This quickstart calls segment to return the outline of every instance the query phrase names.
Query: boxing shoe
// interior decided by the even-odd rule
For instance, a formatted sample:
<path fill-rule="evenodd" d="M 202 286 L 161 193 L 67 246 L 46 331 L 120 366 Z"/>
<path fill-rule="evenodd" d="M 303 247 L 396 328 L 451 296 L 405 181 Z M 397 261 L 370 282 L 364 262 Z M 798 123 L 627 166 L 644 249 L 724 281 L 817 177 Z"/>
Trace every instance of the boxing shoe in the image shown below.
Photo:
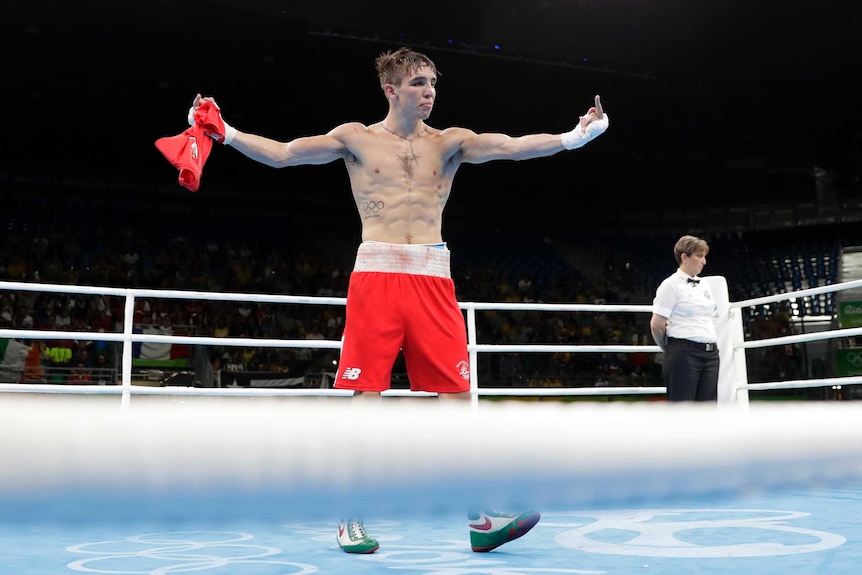
<path fill-rule="evenodd" d="M 485 512 L 476 512 L 468 514 L 471 545 L 473 552 L 488 552 L 506 543 L 521 537 L 531 530 L 539 521 L 541 516 L 539 512 L 530 510 L 516 515 L 511 515 L 493 511 Z"/>

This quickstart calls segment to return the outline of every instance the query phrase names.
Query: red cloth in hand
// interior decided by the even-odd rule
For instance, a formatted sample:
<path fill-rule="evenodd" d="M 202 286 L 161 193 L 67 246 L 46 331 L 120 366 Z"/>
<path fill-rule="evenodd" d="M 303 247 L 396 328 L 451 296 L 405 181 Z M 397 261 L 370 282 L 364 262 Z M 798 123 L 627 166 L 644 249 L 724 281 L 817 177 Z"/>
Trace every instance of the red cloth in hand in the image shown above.
<path fill-rule="evenodd" d="M 190 127 L 180 134 L 174 136 L 159 138 L 154 144 L 168 161 L 179 170 L 178 180 L 180 185 L 193 192 L 198 190 L 204 166 L 209 156 L 213 146 L 212 137 L 219 141 L 223 141 L 225 136 L 225 128 L 218 106 L 211 102 L 205 100 L 194 113 L 195 125 Z"/>
<path fill-rule="evenodd" d="M 204 134 L 203 127 L 196 125 L 175 136 L 159 138 L 154 144 L 168 161 L 179 170 L 178 180 L 180 185 L 193 192 L 198 190 L 203 169 L 211 151 L 213 144 L 212 139 Z"/>
<path fill-rule="evenodd" d="M 220 109 L 215 103 L 208 101 L 203 101 L 194 114 L 194 118 L 195 124 L 201 126 L 206 134 L 220 143 L 224 142 L 225 134 L 225 125 L 220 113 Z"/>

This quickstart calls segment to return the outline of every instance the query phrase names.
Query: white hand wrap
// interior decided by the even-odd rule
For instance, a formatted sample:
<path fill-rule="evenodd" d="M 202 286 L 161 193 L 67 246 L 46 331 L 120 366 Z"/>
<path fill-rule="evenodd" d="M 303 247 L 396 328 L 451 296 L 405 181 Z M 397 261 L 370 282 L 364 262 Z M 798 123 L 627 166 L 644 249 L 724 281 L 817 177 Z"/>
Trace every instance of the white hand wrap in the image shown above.
<path fill-rule="evenodd" d="M 603 133 L 609 127 L 609 116 L 605 113 L 602 119 L 591 122 L 584 130 L 578 125 L 574 130 L 561 134 L 561 141 L 564 148 L 570 150 L 578 148 L 583 146 Z"/>
<path fill-rule="evenodd" d="M 226 145 L 230 145 L 236 134 L 237 130 L 231 126 L 226 122 L 224 122 L 225 132 L 225 136 L 222 142 L 222 144 Z"/>

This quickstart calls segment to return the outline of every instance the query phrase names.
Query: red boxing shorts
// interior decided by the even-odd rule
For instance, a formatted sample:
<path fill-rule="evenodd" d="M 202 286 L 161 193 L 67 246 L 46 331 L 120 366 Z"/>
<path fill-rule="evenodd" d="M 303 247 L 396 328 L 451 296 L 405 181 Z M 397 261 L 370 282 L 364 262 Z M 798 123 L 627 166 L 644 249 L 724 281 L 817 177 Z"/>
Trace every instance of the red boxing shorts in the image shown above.
<path fill-rule="evenodd" d="M 450 275 L 450 252 L 444 247 L 363 242 L 359 247 L 348 290 L 345 325 L 340 360 L 335 382 L 335 388 L 378 392 L 390 389 L 392 368 L 400 350 L 403 351 L 411 390 L 444 393 L 466 392 L 470 390 L 470 370 L 464 317 L 456 299 L 454 285 Z"/>

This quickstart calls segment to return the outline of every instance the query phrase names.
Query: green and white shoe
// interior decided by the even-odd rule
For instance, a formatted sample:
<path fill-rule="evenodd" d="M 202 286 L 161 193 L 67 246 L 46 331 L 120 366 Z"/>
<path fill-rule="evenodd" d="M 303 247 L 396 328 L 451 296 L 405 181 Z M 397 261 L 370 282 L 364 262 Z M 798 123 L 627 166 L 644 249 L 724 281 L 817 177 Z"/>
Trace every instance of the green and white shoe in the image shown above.
<path fill-rule="evenodd" d="M 338 525 L 337 537 L 337 541 L 342 550 L 347 553 L 362 554 L 371 554 L 379 548 L 378 542 L 367 534 L 361 520 L 349 520 L 341 520 Z"/>
<path fill-rule="evenodd" d="M 539 521 L 541 516 L 539 512 L 530 510 L 516 515 L 510 515 L 497 512 L 477 512 L 468 514 L 471 545 L 473 552 L 488 552 L 508 542 L 521 537 L 533 528 Z"/>

